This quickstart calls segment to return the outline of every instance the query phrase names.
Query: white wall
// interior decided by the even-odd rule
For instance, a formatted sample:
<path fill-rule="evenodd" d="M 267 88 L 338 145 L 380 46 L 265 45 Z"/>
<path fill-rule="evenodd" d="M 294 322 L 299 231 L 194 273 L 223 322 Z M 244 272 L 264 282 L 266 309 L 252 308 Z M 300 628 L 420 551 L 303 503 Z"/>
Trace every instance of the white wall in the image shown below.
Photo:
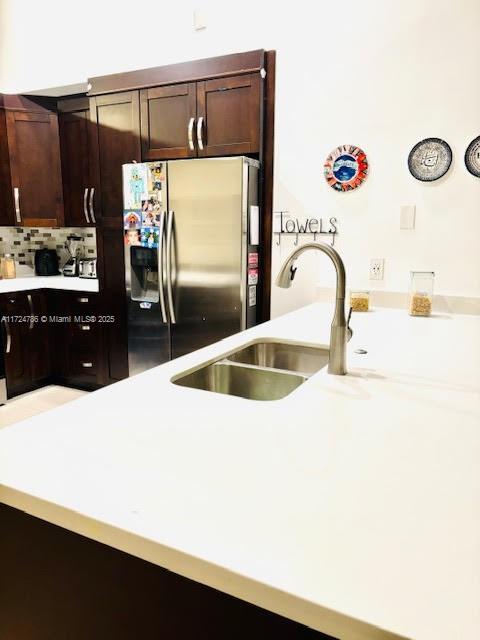
<path fill-rule="evenodd" d="M 292 3 L 244 0 L 238 3 L 215 0 L 202 0 L 160 4 L 90 0 L 74 3 L 57 0 L 33 2 L 0 1 L 0 89 L 8 93 L 85 81 L 85 77 L 258 48 L 277 49 L 277 72 L 275 209 L 288 209 L 296 215 L 337 216 L 341 235 L 336 244 L 344 258 L 350 286 L 401 291 L 407 290 L 409 269 L 434 269 L 437 293 L 480 297 L 480 180 L 467 173 L 462 160 L 467 143 L 480 133 L 480 2 L 476 0 L 365 0 L 344 0 L 339 4 L 302 0 Z M 327 187 L 323 177 L 323 161 L 330 150 L 342 143 L 359 144 L 367 153 L 371 170 L 368 181 L 354 193 L 340 194 Z M 415 142 L 427 136 L 439 136 L 451 143 L 455 163 L 445 178 L 431 185 L 418 182 L 410 176 L 406 164 L 408 152 Z M 327 286 L 333 282 L 332 269 L 323 256 L 305 255 L 291 290 L 273 289 L 272 311 L 274 315 L 314 299 L 316 283 Z M 416 231 L 399 231 L 399 210 L 402 204 L 417 205 Z M 385 257 L 385 281 L 377 283 L 367 281 L 370 257 Z M 192 30 L 192 8 L 204 8 L 208 27 L 199 33 Z M 274 245 L 274 269 L 292 247 L 293 239 L 283 238 L 281 251 Z"/>

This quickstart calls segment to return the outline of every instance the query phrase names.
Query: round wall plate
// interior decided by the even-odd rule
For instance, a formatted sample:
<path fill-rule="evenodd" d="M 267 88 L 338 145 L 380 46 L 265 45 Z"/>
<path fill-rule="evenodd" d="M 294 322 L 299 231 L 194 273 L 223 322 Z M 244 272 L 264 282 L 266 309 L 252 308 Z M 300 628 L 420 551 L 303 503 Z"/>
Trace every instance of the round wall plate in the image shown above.
<path fill-rule="evenodd" d="M 476 177 L 480 177 L 480 136 L 471 141 L 465 153 L 465 164 L 467 169 L 470 173 Z"/>
<path fill-rule="evenodd" d="M 365 154 L 362 149 L 353 145 L 342 145 L 333 150 L 326 159 L 324 166 L 324 174 L 328 183 L 333 189 L 343 192 L 353 190 L 362 184 L 367 177 L 368 167 L 368 162 Z"/>
<path fill-rule="evenodd" d="M 411 173 L 417 180 L 428 182 L 437 180 L 447 173 L 452 161 L 452 151 L 448 143 L 441 139 L 437 138 L 427 138 L 416 144 L 409 153 L 408 162 L 408 166 Z"/>

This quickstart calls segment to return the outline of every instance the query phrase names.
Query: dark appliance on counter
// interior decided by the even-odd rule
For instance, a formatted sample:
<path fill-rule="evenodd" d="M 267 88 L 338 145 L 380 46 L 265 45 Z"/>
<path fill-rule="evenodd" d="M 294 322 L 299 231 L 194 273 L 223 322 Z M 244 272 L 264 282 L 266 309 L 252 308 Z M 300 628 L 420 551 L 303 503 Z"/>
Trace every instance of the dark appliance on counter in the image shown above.
<path fill-rule="evenodd" d="M 123 166 L 124 190 L 124 232 L 127 300 L 128 304 L 128 344 L 129 374 L 133 375 L 217 341 L 257 323 L 257 292 L 259 280 L 259 218 L 258 185 L 259 162 L 245 157 L 218 158 L 130 164 Z"/>
<path fill-rule="evenodd" d="M 43 248 L 35 251 L 35 274 L 38 276 L 52 276 L 59 275 L 59 260 L 56 251 L 51 249 Z"/>
<path fill-rule="evenodd" d="M 85 258 L 79 260 L 78 265 L 78 274 L 80 278 L 88 278 L 97 279 L 97 258 Z"/>

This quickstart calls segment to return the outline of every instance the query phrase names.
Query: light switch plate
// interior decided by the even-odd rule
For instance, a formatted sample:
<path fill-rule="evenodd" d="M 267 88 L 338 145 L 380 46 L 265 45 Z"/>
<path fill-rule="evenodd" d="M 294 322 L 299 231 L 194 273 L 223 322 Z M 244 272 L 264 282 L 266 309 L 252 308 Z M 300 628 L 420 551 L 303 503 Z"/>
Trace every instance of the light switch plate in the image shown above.
<path fill-rule="evenodd" d="M 198 31 L 206 28 L 206 17 L 204 11 L 200 9 L 195 9 L 193 13 L 193 21 L 194 29 Z"/>
<path fill-rule="evenodd" d="M 400 229 L 410 230 L 415 228 L 415 205 L 405 205 L 401 206 L 400 215 Z"/>

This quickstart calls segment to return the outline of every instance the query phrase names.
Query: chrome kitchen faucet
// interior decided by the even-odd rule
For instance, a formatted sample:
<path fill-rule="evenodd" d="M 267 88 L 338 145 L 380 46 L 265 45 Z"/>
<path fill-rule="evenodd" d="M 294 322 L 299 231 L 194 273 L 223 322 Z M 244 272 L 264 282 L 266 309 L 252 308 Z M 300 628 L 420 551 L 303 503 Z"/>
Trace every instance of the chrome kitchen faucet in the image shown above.
<path fill-rule="evenodd" d="M 343 375 L 347 374 L 346 363 L 346 345 L 353 333 L 349 325 L 352 311 L 351 307 L 347 320 L 345 316 L 345 296 L 346 280 L 344 264 L 338 252 L 330 246 L 324 243 L 307 243 L 292 252 L 279 271 L 276 281 L 276 285 L 283 288 L 289 288 L 297 270 L 294 264 L 299 255 L 308 250 L 318 250 L 328 255 L 334 264 L 336 271 L 336 292 L 335 311 L 331 327 L 328 372 L 335 375 Z"/>

